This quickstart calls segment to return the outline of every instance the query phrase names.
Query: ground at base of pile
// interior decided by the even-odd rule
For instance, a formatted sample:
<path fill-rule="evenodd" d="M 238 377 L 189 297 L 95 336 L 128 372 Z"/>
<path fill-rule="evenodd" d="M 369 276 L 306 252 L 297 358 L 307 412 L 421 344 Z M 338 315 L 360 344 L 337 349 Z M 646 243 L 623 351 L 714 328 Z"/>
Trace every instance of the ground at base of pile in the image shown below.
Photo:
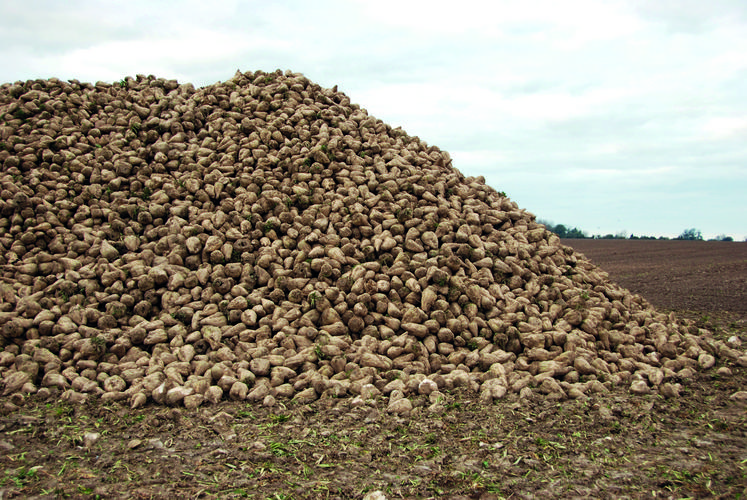
<path fill-rule="evenodd" d="M 353 409 L 350 399 L 324 399 L 307 405 L 267 408 L 228 401 L 191 411 L 181 408 L 146 407 L 133 410 L 123 405 L 94 403 L 78 406 L 29 398 L 24 405 L 0 418 L 0 498 L 358 498 L 379 489 L 386 498 L 468 498 L 472 499 L 592 497 L 596 498 L 689 497 L 736 498 L 747 494 L 747 414 L 745 403 L 730 397 L 747 386 L 747 369 L 731 366 L 732 376 L 717 376 L 718 365 L 692 380 L 679 398 L 665 400 L 658 395 L 632 396 L 625 389 L 579 401 L 520 400 L 515 394 L 489 407 L 478 402 L 478 394 L 465 391 L 447 395 L 442 411 L 407 419 L 386 413 L 386 399 Z"/>

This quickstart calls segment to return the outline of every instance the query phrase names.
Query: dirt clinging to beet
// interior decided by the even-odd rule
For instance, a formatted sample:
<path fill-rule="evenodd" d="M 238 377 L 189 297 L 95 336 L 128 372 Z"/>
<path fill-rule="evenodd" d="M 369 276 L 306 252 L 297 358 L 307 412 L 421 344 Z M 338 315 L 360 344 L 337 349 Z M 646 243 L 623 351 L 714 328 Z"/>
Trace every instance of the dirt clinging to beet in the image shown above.
<path fill-rule="evenodd" d="M 658 313 L 643 299 L 610 282 L 606 274 L 571 249 L 501 193 L 453 168 L 449 154 L 374 118 L 335 89 L 323 89 L 300 74 L 257 71 L 200 89 L 171 80 L 140 76 L 112 84 L 36 80 L 0 86 L 0 262 L 2 266 L 0 304 L 0 395 L 60 394 L 68 401 L 81 402 L 90 397 L 142 406 L 148 402 L 193 407 L 227 398 L 273 405 L 280 399 L 312 401 L 321 397 L 352 397 L 360 405 L 381 394 L 389 395 L 389 412 L 407 415 L 412 394 L 428 394 L 433 405 L 441 404 L 441 392 L 461 385 L 480 392 L 481 401 L 490 402 L 512 392 L 561 400 L 626 386 L 634 393 L 678 396 L 681 382 L 712 366 L 720 356 L 747 367 L 745 352 L 669 315 Z"/>

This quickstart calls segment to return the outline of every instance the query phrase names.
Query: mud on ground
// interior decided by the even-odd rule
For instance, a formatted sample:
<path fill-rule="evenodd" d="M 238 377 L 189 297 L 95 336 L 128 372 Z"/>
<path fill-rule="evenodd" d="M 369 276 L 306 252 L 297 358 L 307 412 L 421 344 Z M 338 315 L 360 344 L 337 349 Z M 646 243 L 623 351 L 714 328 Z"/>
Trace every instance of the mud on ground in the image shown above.
<path fill-rule="evenodd" d="M 133 410 L 125 405 L 92 403 L 80 406 L 36 399 L 0 401 L 0 498 L 360 498 L 378 489 L 388 498 L 735 498 L 747 496 L 747 404 L 729 398 L 747 387 L 747 369 L 727 364 L 729 375 L 721 362 L 689 382 L 678 399 L 664 399 L 658 395 L 632 396 L 623 388 L 581 401 L 520 400 L 515 394 L 488 407 L 479 404 L 475 393 L 461 392 L 448 393 L 439 412 L 428 412 L 429 401 L 414 398 L 415 409 L 407 419 L 387 414 L 385 400 L 353 408 L 350 399 L 324 399 L 307 406 L 290 404 L 268 408 L 229 401 L 196 410 L 150 406 Z M 707 309 L 707 302 L 681 302 L 677 312 L 712 330 L 719 340 L 735 335 L 747 342 L 743 310 Z M 717 283 L 744 282 L 745 272 L 700 261 L 698 267 L 712 270 L 708 280 Z M 690 263 L 678 269 L 670 252 L 659 253 L 673 276 L 689 276 Z M 603 264 L 615 281 L 630 287 L 616 270 Z M 669 288 L 691 282 L 689 278 L 670 280 Z M 665 296 L 643 295 L 655 305 Z M 631 264 L 632 277 L 650 271 L 634 271 L 641 263 Z M 598 257 L 586 248 L 585 253 L 599 264 Z M 623 259 L 637 261 L 634 252 Z"/>

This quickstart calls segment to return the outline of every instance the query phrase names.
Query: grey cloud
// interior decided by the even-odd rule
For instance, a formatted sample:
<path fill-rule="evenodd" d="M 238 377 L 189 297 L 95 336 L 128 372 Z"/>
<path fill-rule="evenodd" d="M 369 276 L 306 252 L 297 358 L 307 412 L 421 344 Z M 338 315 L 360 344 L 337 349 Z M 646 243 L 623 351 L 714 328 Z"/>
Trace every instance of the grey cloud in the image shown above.
<path fill-rule="evenodd" d="M 123 17 L 100 15 L 108 10 L 108 6 L 99 6 L 89 5 L 85 2 L 45 2 L 37 8 L 29 8 L 28 2 L 6 2 L 0 9 L 3 28 L 0 32 L 0 42 L 4 47 L 24 50 L 31 54 L 46 53 L 58 53 L 68 50 L 72 47 L 86 47 L 98 43 L 103 39 L 120 40 L 146 35 L 146 30 L 139 22 L 130 22 Z M 32 6 L 40 2 L 31 2 Z"/>
<path fill-rule="evenodd" d="M 636 10 L 648 20 L 663 24 L 671 33 L 687 33 L 696 34 L 705 32 L 720 24 L 747 21 L 747 4 L 740 0 L 711 0 L 707 2 L 700 0 L 639 0 L 634 3 Z"/>

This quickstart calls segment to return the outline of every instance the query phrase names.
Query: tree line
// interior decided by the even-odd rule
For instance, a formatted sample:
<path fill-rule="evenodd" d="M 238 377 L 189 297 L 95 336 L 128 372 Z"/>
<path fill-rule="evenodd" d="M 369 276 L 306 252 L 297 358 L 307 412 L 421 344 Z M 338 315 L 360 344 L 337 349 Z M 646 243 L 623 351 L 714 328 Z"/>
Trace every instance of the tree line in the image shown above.
<path fill-rule="evenodd" d="M 672 239 L 677 240 L 704 241 L 701 230 L 694 228 L 689 228 L 684 230 L 680 235 L 675 238 L 671 238 L 664 236 L 653 236 L 629 234 L 625 232 L 611 233 L 603 235 L 599 234 L 592 235 L 575 227 L 570 227 L 563 224 L 554 224 L 548 221 L 538 219 L 537 221 L 542 224 L 549 230 L 556 234 L 561 238 L 576 239 L 619 239 L 642 240 L 668 240 Z M 708 240 L 709 241 L 735 241 L 732 236 L 722 234 Z"/>

